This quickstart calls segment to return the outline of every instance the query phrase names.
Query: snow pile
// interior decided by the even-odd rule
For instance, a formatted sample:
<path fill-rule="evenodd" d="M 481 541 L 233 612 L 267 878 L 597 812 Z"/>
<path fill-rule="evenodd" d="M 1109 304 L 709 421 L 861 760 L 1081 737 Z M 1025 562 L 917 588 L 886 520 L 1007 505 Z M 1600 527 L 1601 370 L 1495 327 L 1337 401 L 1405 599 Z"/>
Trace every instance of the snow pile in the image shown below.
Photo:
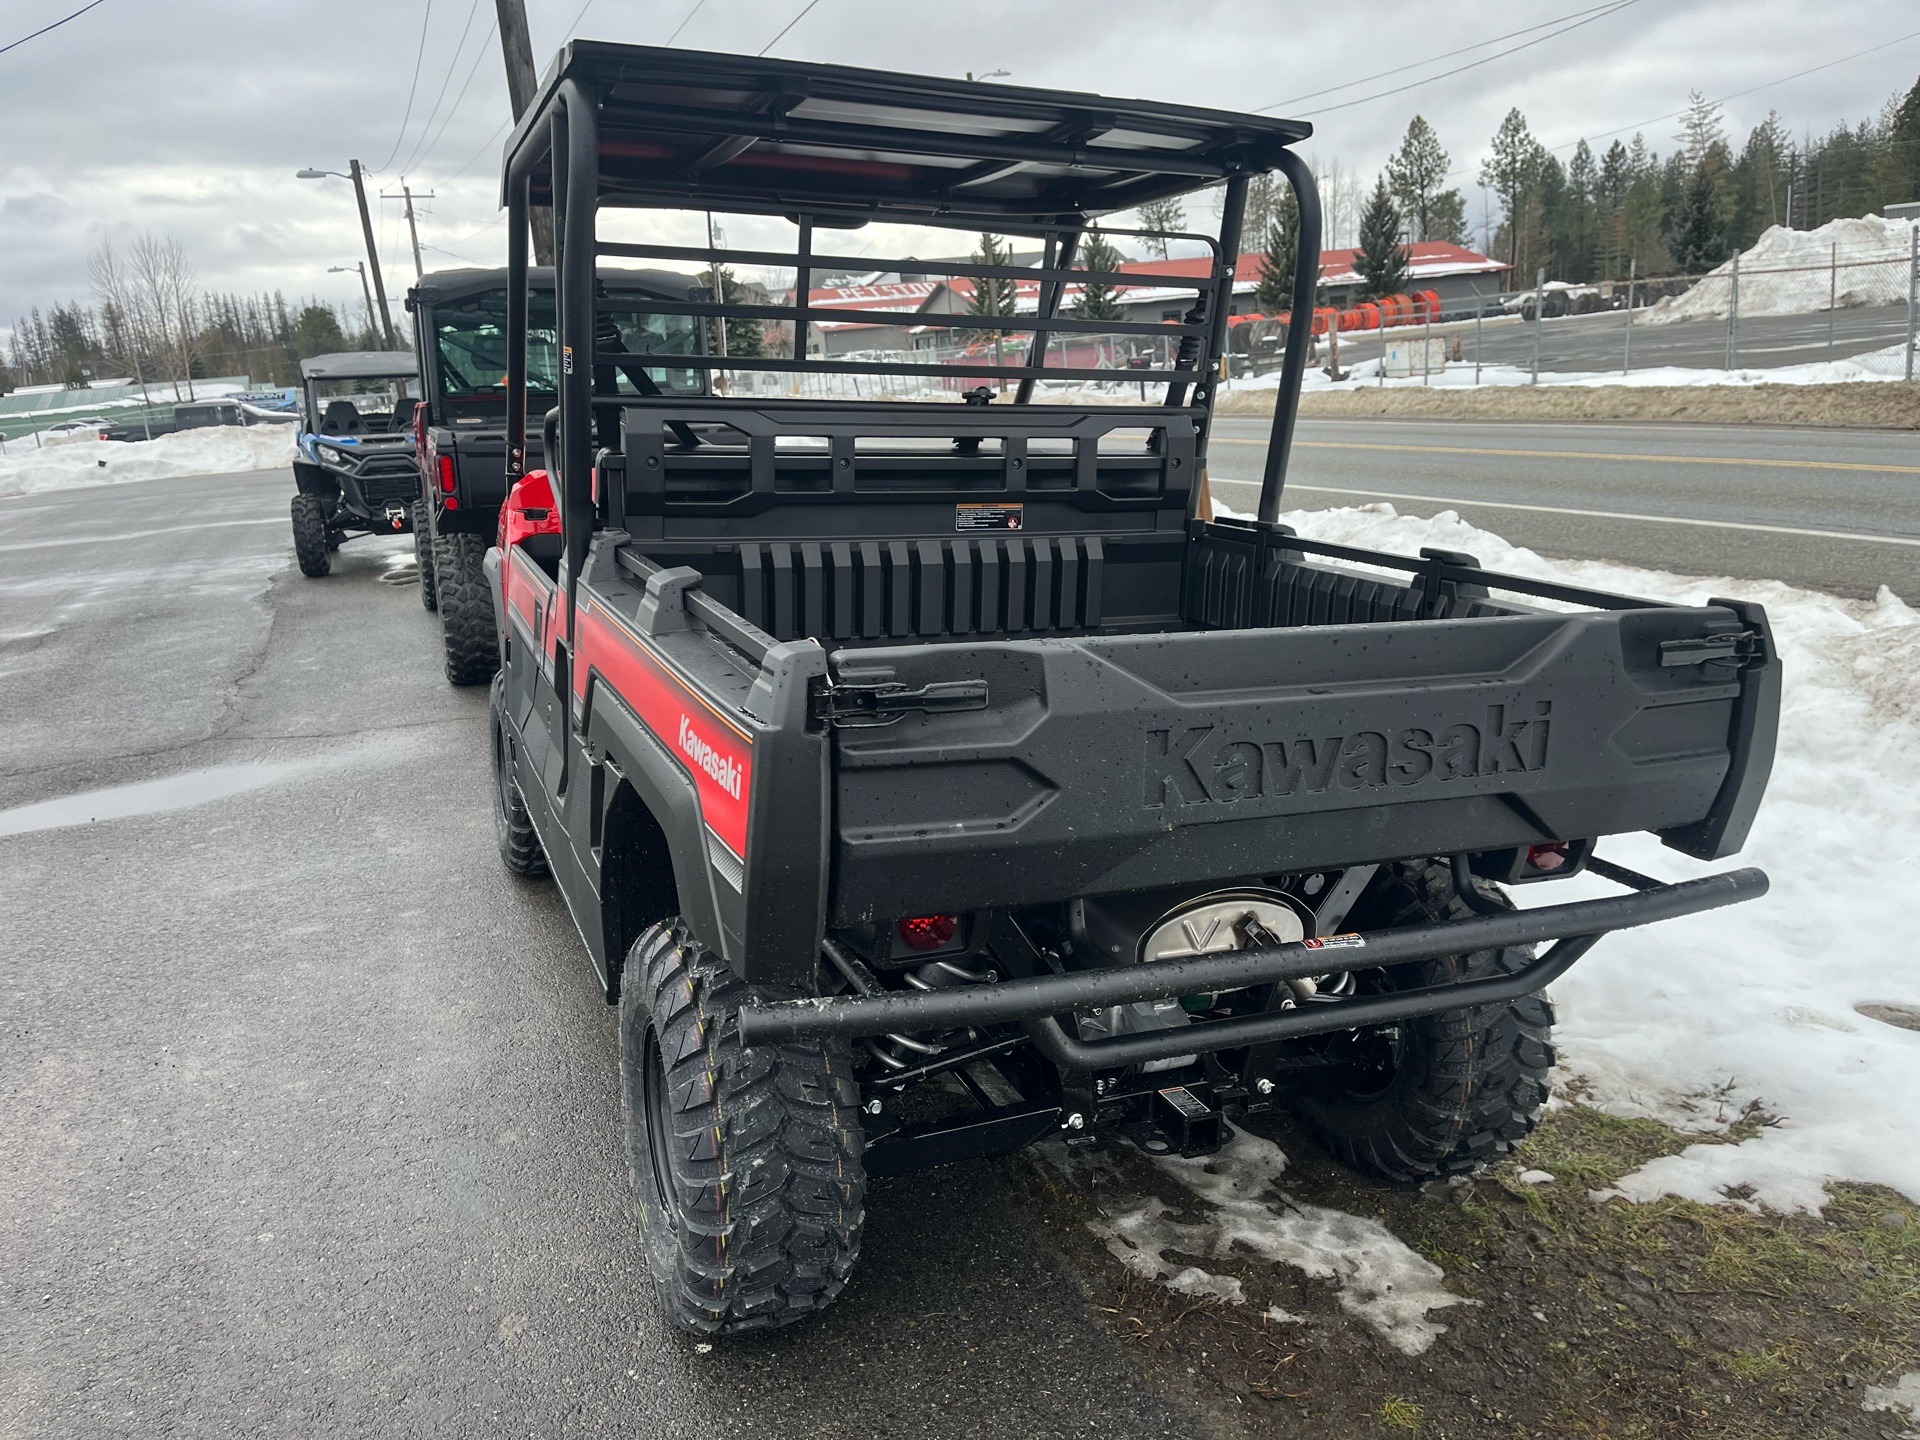
<path fill-rule="evenodd" d="M 1861 1404 L 1862 1409 L 1871 1412 L 1877 1411 L 1903 1414 L 1910 1420 L 1920 1421 L 1920 1371 L 1904 1374 L 1896 1384 L 1884 1387 L 1868 1386 Z M 1915 1433 L 1911 1429 L 1903 1433 L 1910 1437 Z"/>
<path fill-rule="evenodd" d="M 1275 1188 L 1288 1163 L 1284 1153 L 1268 1140 L 1243 1132 L 1217 1155 L 1203 1159 L 1162 1158 L 1156 1162 L 1208 1207 L 1207 1219 L 1191 1224 L 1172 1219 L 1173 1207 L 1158 1199 L 1146 1199 L 1114 1217 L 1089 1223 L 1122 1265 L 1143 1278 L 1160 1280 L 1177 1293 L 1236 1304 L 1247 1303 L 1241 1282 L 1168 1257 L 1169 1253 L 1198 1260 L 1256 1256 L 1338 1284 L 1339 1303 L 1405 1355 L 1423 1354 L 1447 1328 L 1426 1318 L 1431 1311 L 1469 1302 L 1445 1289 L 1441 1269 L 1409 1248 L 1377 1221 L 1296 1201 Z M 1299 1318 L 1270 1306 L 1267 1318 L 1291 1322 Z"/>
<path fill-rule="evenodd" d="M 30 442 L 11 441 L 0 456 L 0 497 L 85 486 L 205 474 L 277 469 L 289 466 L 294 458 L 294 425 L 276 424 L 247 427 L 228 426 L 199 428 L 138 442 L 83 441 L 35 449 Z"/>
<path fill-rule="evenodd" d="M 1760 901 L 1609 936 L 1554 986 L 1563 1063 L 1588 1086 L 1587 1099 L 1617 1113 L 1647 1115 L 1695 1132 L 1719 1131 L 1752 1100 L 1780 1120 L 1746 1142 L 1698 1144 L 1620 1180 L 1617 1193 L 1638 1201 L 1668 1194 L 1724 1204 L 1730 1189 L 1774 1210 L 1819 1210 L 1827 1180 L 1877 1181 L 1920 1201 L 1920 1145 L 1914 1144 L 1913 1097 L 1920 1094 L 1920 1034 L 1861 1013 L 1859 1006 L 1920 1006 L 1920 953 L 1913 944 L 1920 897 L 1911 866 L 1920 849 L 1920 614 L 1884 589 L 1873 602 L 1845 600 L 1775 582 L 1687 578 L 1602 562 L 1550 562 L 1444 512 L 1423 520 L 1380 504 L 1282 516 L 1308 537 L 1411 554 L 1423 545 L 1468 551 L 1492 569 L 1689 604 L 1733 595 L 1765 604 L 1786 669 L 1781 727 L 1769 791 L 1746 849 L 1736 861 L 1698 863 L 1642 834 L 1606 840 L 1603 855 L 1646 873 L 1681 880 L 1748 863 L 1768 870 L 1773 890 Z M 1611 884 L 1583 877 L 1514 891 L 1523 907 L 1620 892 Z"/>
<path fill-rule="evenodd" d="M 1905 304 L 1908 294 L 1913 223 L 1869 216 L 1834 220 L 1809 232 L 1770 226 L 1739 258 L 1738 306 L 1741 316 L 1777 316 L 1825 312 L 1831 303 L 1838 308 Z M 1724 318 L 1728 312 L 1734 263 L 1732 259 L 1706 274 L 1685 294 L 1663 298 L 1644 312 L 1647 323 L 1669 323 L 1693 319 Z"/>
<path fill-rule="evenodd" d="M 1903 378 L 1905 345 L 1897 342 L 1882 349 L 1839 360 L 1769 368 L 1726 369 L 1667 366 L 1637 367 L 1625 375 L 1618 369 L 1599 371 L 1541 371 L 1537 387 L 1671 387 L 1833 384 Z M 1484 364 L 1477 375 L 1471 360 L 1449 363 L 1447 370 L 1426 377 L 1386 377 L 1385 389 L 1533 386 L 1533 375 L 1527 366 Z M 1351 392 L 1379 387 L 1379 359 L 1368 359 L 1343 368 L 1348 379 L 1335 383 L 1319 368 L 1309 369 L 1303 381 L 1303 391 L 1333 390 Z M 1050 401 L 1062 396 L 1082 402 L 1128 403 L 1138 392 L 1122 387 L 1045 394 Z M 1221 393 L 1278 390 L 1278 371 L 1266 375 L 1233 380 Z"/>

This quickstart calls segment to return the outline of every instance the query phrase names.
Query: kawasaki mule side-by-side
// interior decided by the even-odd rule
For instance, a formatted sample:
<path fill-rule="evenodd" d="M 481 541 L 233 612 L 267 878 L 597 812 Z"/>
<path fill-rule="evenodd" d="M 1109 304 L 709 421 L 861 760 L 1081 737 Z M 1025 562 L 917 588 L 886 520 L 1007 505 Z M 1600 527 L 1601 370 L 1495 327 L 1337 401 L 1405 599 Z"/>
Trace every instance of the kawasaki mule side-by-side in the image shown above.
<path fill-rule="evenodd" d="M 505 457 L 507 271 L 465 269 L 427 274 L 408 293 L 425 398 L 414 419 L 420 486 L 412 510 L 422 604 L 441 617 L 446 677 L 457 686 L 489 681 L 499 663 L 494 610 L 480 562 L 494 534 L 507 489 Z M 696 320 L 686 314 L 654 314 L 644 308 L 650 300 L 686 301 L 696 287 L 696 278 L 661 270 L 623 271 L 606 277 L 613 285 L 602 298 L 631 307 L 606 318 L 596 339 L 604 358 L 630 349 L 670 355 L 696 354 L 705 348 Z M 530 271 L 528 381 L 534 406 L 542 411 L 553 403 L 557 364 L 552 271 L 542 268 Z M 701 394 L 706 388 L 705 373 L 680 361 L 670 365 L 614 367 L 612 384 L 621 394 Z"/>
<path fill-rule="evenodd" d="M 1781 671 L 1758 605 L 1674 606 L 1488 572 L 1463 553 L 1384 554 L 1305 538 L 1277 522 L 1310 326 L 1289 329 L 1257 518 L 1211 518 L 1204 476 L 1248 185 L 1278 171 L 1300 202 L 1293 314 L 1312 312 L 1320 213 L 1297 122 L 1175 105 L 788 62 L 581 42 L 562 51 L 506 148 L 505 475 L 513 485 L 485 562 L 499 627 L 491 726 L 498 844 L 510 870 L 553 874 L 619 1020 L 624 1109 L 639 1232 L 665 1313 L 682 1328 L 721 1334 L 788 1323 L 840 1294 L 860 1248 L 867 1179 L 1010 1150 L 1045 1137 L 1126 1137 L 1155 1153 L 1208 1154 L 1240 1114 L 1285 1105 L 1352 1165 L 1401 1182 L 1472 1169 L 1526 1137 L 1547 1098 L 1552 1012 L 1542 990 L 1609 931 L 1755 898 L 1767 881 L 1752 868 L 1663 884 L 1596 856 L 1604 837 L 1643 830 L 1702 860 L 1741 848 L 1771 765 Z M 790 395 L 627 393 L 601 340 L 629 304 L 597 271 L 629 260 L 792 273 L 793 303 L 648 302 L 653 312 L 762 329 L 761 354 L 621 353 L 622 363 L 789 376 Z M 1094 218 L 1217 185 L 1219 234 L 1185 238 L 1211 255 L 1177 319 L 1121 321 L 1072 314 L 1080 287 L 1130 283 L 1076 263 Z M 995 338 L 885 360 L 809 353 L 812 324 L 900 325 L 897 312 L 811 309 L 812 275 L 932 271 L 967 287 L 1028 282 L 1012 315 L 979 304 L 916 317 L 939 335 Z M 1112 378 L 1049 360 L 1050 341 L 1098 334 L 1170 361 L 1126 374 L 1152 389 L 1147 404 L 1049 403 L 1039 387 Z M 553 409 L 533 374 L 528 218 L 550 204 L 559 250 Z M 1037 243 L 1039 266 L 880 257 L 889 225 L 949 227 L 960 253 L 983 231 Z M 621 207 L 748 215 L 761 248 L 667 243 L 673 223 L 608 231 Z M 1588 871 L 1624 893 L 1516 911 L 1503 888 Z M 923 399 L 857 399 L 853 379 L 912 389 Z M 529 426 L 543 434 L 548 471 L 525 472 Z"/>

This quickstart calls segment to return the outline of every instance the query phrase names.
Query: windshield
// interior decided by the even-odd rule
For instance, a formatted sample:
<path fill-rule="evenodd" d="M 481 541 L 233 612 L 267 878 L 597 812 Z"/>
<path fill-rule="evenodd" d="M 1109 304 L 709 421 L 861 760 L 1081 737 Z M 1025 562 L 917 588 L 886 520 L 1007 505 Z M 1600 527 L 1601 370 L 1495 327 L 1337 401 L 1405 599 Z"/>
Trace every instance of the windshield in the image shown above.
<path fill-rule="evenodd" d="M 506 334 L 507 297 L 504 288 L 434 307 L 434 322 L 442 388 L 449 397 L 495 396 L 505 394 L 507 359 Z M 626 350 L 637 353 L 691 355 L 698 354 L 697 321 L 689 316 L 630 313 L 613 317 Z M 555 394 L 556 336 L 553 292 L 534 290 L 529 299 L 528 386 L 533 393 Z M 646 372 L 666 394 L 704 394 L 700 370 L 648 366 Z M 602 297 L 616 303 L 642 306 L 659 298 L 639 291 L 610 289 Z M 632 395 L 640 392 L 624 370 L 615 369 L 617 393 Z"/>
<path fill-rule="evenodd" d="M 386 377 L 321 378 L 310 381 L 313 417 L 321 434 L 351 434 L 402 428 L 409 422 L 414 404 L 420 397 L 420 384 L 414 376 Z M 211 412 L 211 407 L 197 407 L 193 413 Z M 183 417 L 194 407 L 180 407 Z"/>

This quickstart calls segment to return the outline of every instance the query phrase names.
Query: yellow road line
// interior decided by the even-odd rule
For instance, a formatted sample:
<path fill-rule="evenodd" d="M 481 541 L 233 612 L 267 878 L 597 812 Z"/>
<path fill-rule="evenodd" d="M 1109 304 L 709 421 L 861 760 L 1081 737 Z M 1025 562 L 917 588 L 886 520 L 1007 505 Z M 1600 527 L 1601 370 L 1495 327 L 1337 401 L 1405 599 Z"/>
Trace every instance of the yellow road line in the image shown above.
<path fill-rule="evenodd" d="M 1311 441 L 1295 439 L 1294 448 L 1325 448 L 1430 454 L 1590 460 L 1628 462 L 1656 462 L 1774 468 L 1786 468 L 1920 474 L 1920 466 L 1796 459 L 1719 457 L 1636 453 L 1587 452 L 1486 447 L 1427 446 L 1366 442 Z M 1216 435 L 1211 442 L 1265 446 L 1268 441 Z"/>

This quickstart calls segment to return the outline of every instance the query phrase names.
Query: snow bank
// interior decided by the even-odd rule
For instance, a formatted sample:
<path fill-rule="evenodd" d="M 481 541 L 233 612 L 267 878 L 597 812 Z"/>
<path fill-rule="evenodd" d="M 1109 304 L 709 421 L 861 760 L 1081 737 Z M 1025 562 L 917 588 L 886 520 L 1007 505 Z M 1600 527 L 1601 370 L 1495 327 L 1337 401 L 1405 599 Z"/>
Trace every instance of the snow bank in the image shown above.
<path fill-rule="evenodd" d="M 1254 1256 L 1296 1268 L 1313 1278 L 1336 1282 L 1339 1303 L 1405 1355 L 1423 1354 L 1447 1328 L 1427 1318 L 1431 1311 L 1471 1302 L 1445 1289 L 1442 1269 L 1415 1252 L 1375 1220 L 1298 1201 L 1276 1189 L 1288 1157 L 1270 1141 L 1242 1131 L 1221 1153 L 1204 1159 L 1161 1158 L 1155 1162 L 1195 1195 L 1207 1211 L 1205 1219 L 1191 1224 L 1172 1219 L 1173 1207 L 1151 1197 L 1089 1226 L 1121 1263 L 1140 1277 L 1159 1280 L 1177 1293 L 1235 1304 L 1247 1303 L 1241 1280 L 1168 1258 L 1169 1254 L 1203 1260 Z M 1278 1322 L 1299 1320 L 1275 1306 L 1264 1313 Z"/>
<path fill-rule="evenodd" d="M 274 469 L 290 466 L 294 456 L 294 425 L 277 424 L 248 427 L 206 427 L 131 443 L 90 440 L 36 449 L 28 442 L 10 441 L 0 459 L 0 496 L 21 495 L 68 488 L 205 474 Z"/>
<path fill-rule="evenodd" d="M 1595 1104 L 1700 1132 L 1719 1130 L 1753 1099 L 1781 1120 L 1742 1144 L 1702 1143 L 1620 1180 L 1616 1193 L 1638 1201 L 1669 1194 L 1725 1204 L 1730 1188 L 1751 1186 L 1750 1202 L 1785 1211 L 1820 1209 L 1827 1180 L 1877 1181 L 1920 1201 L 1920 1156 L 1911 1107 L 1920 1090 L 1920 1034 L 1859 1013 L 1860 1005 L 1920 1006 L 1920 885 L 1911 866 L 1920 849 L 1920 614 L 1884 589 L 1874 602 L 1849 601 L 1775 582 L 1683 577 L 1607 563 L 1548 561 L 1444 512 L 1421 520 L 1380 504 L 1282 516 L 1309 537 L 1412 554 L 1422 545 L 1469 551 L 1493 569 L 1691 604 L 1730 594 L 1765 604 L 1786 666 L 1781 728 L 1769 792 L 1748 845 L 1738 861 L 1702 865 L 1642 835 L 1607 840 L 1605 856 L 1645 872 L 1680 880 L 1747 863 L 1767 869 L 1773 889 L 1762 901 L 1610 936 L 1554 987 L 1563 1062 Z M 1619 892 L 1605 882 L 1582 878 L 1514 891 L 1523 906 Z"/>
<path fill-rule="evenodd" d="M 1741 316 L 1776 316 L 1825 312 L 1831 303 L 1837 308 L 1901 304 L 1908 296 L 1913 223 L 1869 216 L 1837 219 L 1808 232 L 1770 226 L 1739 258 L 1738 303 Z M 1663 298 L 1644 312 L 1645 322 L 1657 324 L 1727 316 L 1729 306 L 1733 260 L 1707 273 L 1687 294 Z"/>
<path fill-rule="evenodd" d="M 1808 385 L 1903 379 L 1904 343 L 1895 344 L 1846 359 L 1771 368 L 1701 368 L 1666 366 L 1638 367 L 1624 375 L 1618 370 L 1561 372 L 1542 370 L 1537 388 L 1622 386 L 1631 387 L 1700 387 L 1705 386 Z M 1370 359 L 1344 368 L 1349 379 L 1335 383 L 1320 369 L 1308 369 L 1302 389 L 1352 392 L 1380 387 L 1379 359 Z M 1477 382 L 1472 361 L 1459 361 L 1423 381 L 1421 377 L 1387 377 L 1384 389 L 1474 388 Z M 1533 385 L 1531 370 L 1521 366 L 1486 364 L 1481 367 L 1477 384 L 1480 388 Z M 1063 386 L 1058 395 L 1121 404 L 1137 396 L 1137 391 L 1118 386 L 1069 392 Z M 1232 381 L 1221 393 L 1278 390 L 1278 371 L 1267 375 Z"/>

